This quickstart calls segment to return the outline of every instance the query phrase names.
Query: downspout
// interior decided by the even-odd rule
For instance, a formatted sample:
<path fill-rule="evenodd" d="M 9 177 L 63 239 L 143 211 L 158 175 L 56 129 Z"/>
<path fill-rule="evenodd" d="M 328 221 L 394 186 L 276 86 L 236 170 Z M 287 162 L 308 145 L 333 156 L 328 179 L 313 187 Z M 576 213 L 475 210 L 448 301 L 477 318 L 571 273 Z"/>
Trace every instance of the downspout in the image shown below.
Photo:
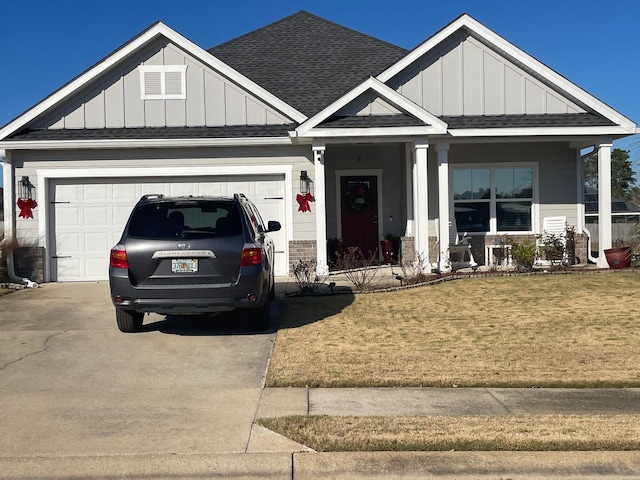
<path fill-rule="evenodd" d="M 3 197 L 4 207 L 4 238 L 3 242 L 5 243 L 14 238 L 14 231 L 13 227 L 14 223 L 14 183 L 13 168 L 10 157 L 10 153 L 5 150 L 0 149 L 0 157 L 3 161 L 3 182 L 4 188 Z M 13 248 L 6 248 L 7 274 L 12 281 L 21 285 L 25 285 L 29 288 L 38 288 L 38 284 L 27 278 L 20 277 L 15 274 Z"/>
<path fill-rule="evenodd" d="M 587 239 L 587 255 L 588 261 L 593 264 L 597 264 L 598 257 L 592 256 L 591 249 L 591 234 L 589 230 L 583 224 L 582 233 L 586 235 Z M 582 221 L 584 224 L 584 187 L 585 183 L 584 174 L 584 167 L 585 159 L 595 151 L 595 145 L 594 150 L 590 152 L 580 156 L 582 176 L 582 193 L 583 207 L 582 211 L 583 217 Z"/>

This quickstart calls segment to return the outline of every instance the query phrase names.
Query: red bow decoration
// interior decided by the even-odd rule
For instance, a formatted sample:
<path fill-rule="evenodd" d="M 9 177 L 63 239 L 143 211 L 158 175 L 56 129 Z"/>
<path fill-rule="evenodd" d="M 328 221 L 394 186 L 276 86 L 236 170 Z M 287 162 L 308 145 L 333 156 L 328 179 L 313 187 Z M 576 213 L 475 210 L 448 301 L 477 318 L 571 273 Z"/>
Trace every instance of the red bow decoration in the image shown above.
<path fill-rule="evenodd" d="M 33 218 L 32 209 L 36 207 L 37 205 L 36 201 L 31 198 L 25 199 L 19 198 L 17 201 L 17 205 L 20 209 L 19 217 L 25 218 Z"/>
<path fill-rule="evenodd" d="M 296 198 L 299 205 L 298 211 L 305 212 L 311 212 L 311 209 L 309 205 L 310 200 L 312 202 L 316 200 L 313 197 L 310 193 L 305 193 L 307 194 L 297 194 Z"/>

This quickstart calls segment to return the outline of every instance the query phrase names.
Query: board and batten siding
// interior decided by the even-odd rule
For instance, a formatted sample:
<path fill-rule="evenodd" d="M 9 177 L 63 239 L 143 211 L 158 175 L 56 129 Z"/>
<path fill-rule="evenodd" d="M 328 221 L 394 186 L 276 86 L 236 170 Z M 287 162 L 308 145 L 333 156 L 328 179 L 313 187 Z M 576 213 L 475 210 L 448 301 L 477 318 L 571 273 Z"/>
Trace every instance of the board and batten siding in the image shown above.
<path fill-rule="evenodd" d="M 388 82 L 390 86 L 434 115 L 501 115 L 581 113 L 586 112 L 581 106 L 546 85 L 531 73 L 526 71 L 468 34 L 461 31 L 416 62 Z"/>
<path fill-rule="evenodd" d="M 157 42 L 110 70 L 109 74 L 97 79 L 67 102 L 34 124 L 34 128 L 69 129 L 205 126 L 258 125 L 273 125 L 290 123 L 286 117 L 206 65 L 169 42 Z M 137 68 L 142 65 L 186 65 L 186 99 L 142 99 L 140 88 L 140 72 Z"/>

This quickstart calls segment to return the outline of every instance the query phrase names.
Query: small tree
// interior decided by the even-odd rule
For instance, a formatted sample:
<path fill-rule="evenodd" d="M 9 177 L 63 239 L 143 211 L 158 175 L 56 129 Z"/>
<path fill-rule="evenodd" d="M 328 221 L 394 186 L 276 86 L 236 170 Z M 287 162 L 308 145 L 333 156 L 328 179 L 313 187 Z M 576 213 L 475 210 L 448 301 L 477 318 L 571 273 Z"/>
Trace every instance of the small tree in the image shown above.
<path fill-rule="evenodd" d="M 612 196 L 628 201 L 640 196 L 640 189 L 637 185 L 637 181 L 633 169 L 633 165 L 630 159 L 630 151 L 614 148 L 611 153 L 611 158 Z M 598 159 L 597 150 L 586 156 L 585 167 L 585 186 L 598 190 Z"/>

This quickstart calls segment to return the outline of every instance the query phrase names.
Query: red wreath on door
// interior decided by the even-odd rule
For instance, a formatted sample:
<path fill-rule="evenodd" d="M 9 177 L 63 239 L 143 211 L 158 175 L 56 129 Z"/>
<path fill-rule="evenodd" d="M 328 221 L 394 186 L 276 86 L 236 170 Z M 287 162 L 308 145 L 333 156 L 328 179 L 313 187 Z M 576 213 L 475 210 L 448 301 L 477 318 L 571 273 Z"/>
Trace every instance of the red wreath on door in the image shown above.
<path fill-rule="evenodd" d="M 17 205 L 20 210 L 19 217 L 25 218 L 33 218 L 32 209 L 36 208 L 37 202 L 31 198 L 26 199 L 19 198 L 17 201 Z"/>
<path fill-rule="evenodd" d="M 297 194 L 296 198 L 299 205 L 298 211 L 305 212 L 311 212 L 311 207 L 310 209 L 309 202 L 315 201 L 314 197 L 309 193 L 305 193 L 307 194 Z"/>

